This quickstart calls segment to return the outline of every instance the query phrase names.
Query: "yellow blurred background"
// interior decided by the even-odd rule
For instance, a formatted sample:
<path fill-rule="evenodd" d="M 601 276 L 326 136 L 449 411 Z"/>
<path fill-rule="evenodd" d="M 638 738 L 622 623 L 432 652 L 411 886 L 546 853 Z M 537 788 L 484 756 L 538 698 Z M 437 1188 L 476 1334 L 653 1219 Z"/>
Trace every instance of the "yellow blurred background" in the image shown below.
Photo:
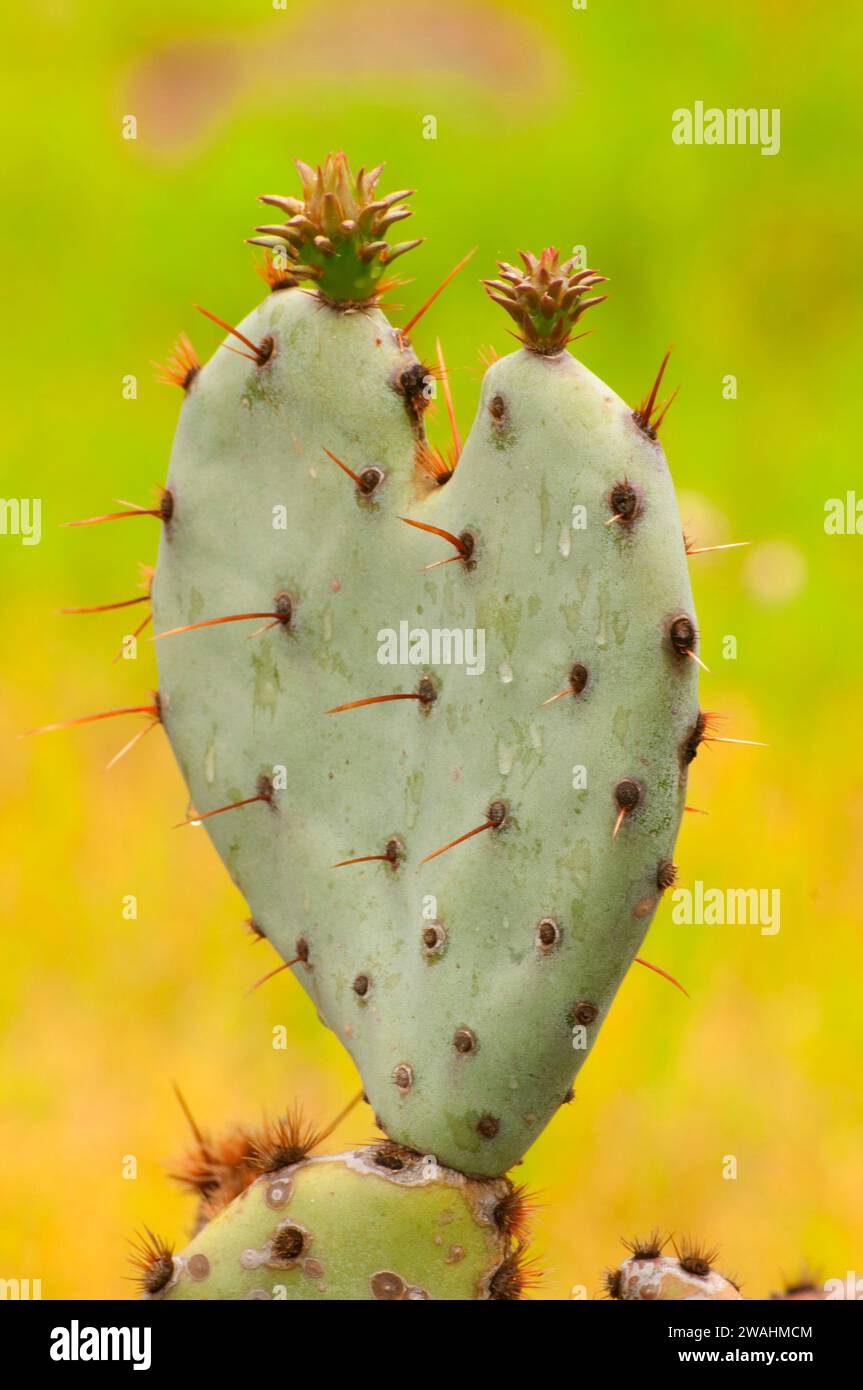
<path fill-rule="evenodd" d="M 140 563 L 155 559 L 158 523 L 144 520 L 76 532 L 58 523 L 111 509 L 114 496 L 148 504 L 165 473 L 180 394 L 152 380 L 181 328 L 209 356 L 220 337 L 190 306 L 198 300 L 235 322 L 264 294 L 246 245 L 260 192 L 296 192 L 293 156 L 312 162 L 343 146 L 355 165 L 387 160 L 386 188 L 418 187 L 410 233 L 429 239 L 410 259 L 394 322 L 404 321 L 471 245 L 479 251 L 416 331 L 415 347 L 427 357 L 442 336 L 464 433 L 477 403 L 481 345 L 511 350 L 504 319 L 476 283 L 521 247 L 582 245 L 612 283 L 577 353 L 633 405 L 645 393 L 668 343 L 675 344 L 667 380 L 683 388 L 662 430 L 688 532 L 702 544 L 751 539 L 751 548 L 691 560 L 706 663 L 702 699 L 730 716 L 726 734 L 769 741 L 769 749 L 711 745 L 693 766 L 690 799 L 710 816 L 687 816 L 677 854 L 683 885 L 781 889 L 781 927 L 675 925 L 667 897 L 642 953 L 685 983 L 689 1000 L 651 972 L 633 968 L 567 1106 L 528 1155 L 517 1176 L 540 1194 L 534 1234 L 547 1299 L 600 1294 L 602 1268 L 620 1257 L 619 1237 L 659 1226 L 714 1242 L 749 1297 L 763 1297 L 808 1261 L 824 1279 L 863 1270 L 861 857 L 863 660 L 858 627 L 863 537 L 825 534 L 824 503 L 859 486 L 860 202 L 859 6 L 736 0 L 707 8 L 689 0 L 406 4 L 333 0 L 203 0 L 118 6 L 105 0 L 32 0 L 3 19 L 4 348 L 4 498 L 42 498 L 41 544 L 0 535 L 2 576 L 0 1088 L 0 1277 L 41 1278 L 43 1297 L 131 1297 L 126 1238 L 144 1224 L 182 1244 L 192 1208 L 163 1172 L 188 1137 L 170 1083 L 179 1083 L 202 1126 L 257 1119 L 299 1099 L 324 1122 L 358 1089 L 354 1068 L 289 974 L 245 994 L 275 960 L 243 934 L 244 908 L 202 831 L 173 832 L 187 805 L 180 775 L 158 730 L 108 774 L 103 766 L 133 730 L 120 721 L 20 742 L 15 735 L 37 724 L 140 701 L 156 678 L 152 652 L 111 664 L 129 622 L 120 614 L 59 618 L 55 609 L 133 596 Z M 781 150 L 674 145 L 671 111 L 695 104 L 781 110 Z M 330 1142 L 359 1141 L 376 1133 L 361 1107 Z M 288 1027 L 288 1051 L 270 1045 L 275 1025 Z M 138 897 L 138 920 L 123 918 L 126 895 Z M 126 116 L 137 117 L 137 140 L 122 138 Z M 723 657 L 725 636 L 737 637 L 737 659 Z M 126 376 L 137 377 L 137 399 L 123 398 Z"/>

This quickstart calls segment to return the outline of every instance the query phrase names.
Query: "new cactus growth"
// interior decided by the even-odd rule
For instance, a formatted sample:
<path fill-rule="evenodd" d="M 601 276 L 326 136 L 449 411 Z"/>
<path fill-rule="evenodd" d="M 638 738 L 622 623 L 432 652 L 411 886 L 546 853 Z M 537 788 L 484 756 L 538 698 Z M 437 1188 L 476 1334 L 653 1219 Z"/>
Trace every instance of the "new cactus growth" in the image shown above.
<path fill-rule="evenodd" d="M 513 1238 L 519 1211 L 518 1195 L 508 1180 L 476 1181 L 389 1143 L 308 1159 L 260 1174 L 200 1229 L 187 1248 L 175 1256 L 158 1241 L 137 1254 L 139 1277 L 145 1296 L 158 1299 L 231 1300 L 251 1299 L 356 1301 L 361 1300 L 492 1300 L 518 1297 L 520 1248 Z"/>
<path fill-rule="evenodd" d="M 520 253 L 525 267 L 523 271 L 505 262 L 498 263 L 502 279 L 484 281 L 491 299 L 502 306 L 522 330 L 521 341 L 534 352 L 555 355 L 562 351 L 572 339 L 572 330 L 583 312 L 607 298 L 604 294 L 586 300 L 581 297 L 594 285 L 606 282 L 606 278 L 589 269 L 578 269 L 575 257 L 561 263 L 556 248 L 545 248 L 539 258 L 530 253 Z"/>
<path fill-rule="evenodd" d="M 295 281 L 314 280 L 322 297 L 339 306 L 366 305 L 383 289 L 383 269 L 403 254 L 421 244 L 421 238 L 390 245 L 385 238 L 391 227 L 413 214 L 403 202 L 414 190 L 402 190 L 379 199 L 374 196 L 383 165 L 368 172 L 361 168 L 355 180 L 343 152 L 328 156 L 323 166 L 315 170 L 297 160 L 304 198 L 263 194 L 261 201 L 288 214 L 286 223 L 260 225 L 250 243 L 281 252 Z"/>

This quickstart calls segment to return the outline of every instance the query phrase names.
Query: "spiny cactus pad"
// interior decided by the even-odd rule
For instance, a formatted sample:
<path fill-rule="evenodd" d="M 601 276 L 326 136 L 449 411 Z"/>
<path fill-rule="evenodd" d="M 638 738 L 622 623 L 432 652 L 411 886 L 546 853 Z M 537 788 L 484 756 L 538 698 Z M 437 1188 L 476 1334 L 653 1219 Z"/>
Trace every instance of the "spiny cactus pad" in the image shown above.
<path fill-rule="evenodd" d="M 153 1273 L 143 1271 L 145 1297 L 175 1300 L 452 1300 L 497 1299 L 516 1296 L 518 1251 L 510 1231 L 511 1184 L 505 1179 L 478 1182 L 388 1144 L 304 1161 L 258 1178 L 199 1231 L 187 1248 L 168 1262 L 164 1246 L 154 1247 Z"/>
<path fill-rule="evenodd" d="M 171 515 L 163 530 L 153 600 L 161 682 L 161 717 L 203 821 L 262 932 L 286 960 L 355 1059 L 379 1123 L 389 1136 L 466 1173 L 500 1174 L 520 1158 L 564 1100 L 669 883 L 690 760 L 698 743 L 694 615 L 680 524 L 664 452 L 620 398 L 570 355 L 521 350 L 491 367 L 462 460 L 445 486 L 435 486 L 416 459 L 422 426 L 403 389 L 417 362 L 377 309 L 347 315 L 296 287 L 278 291 L 239 326 L 262 351 L 252 361 L 222 350 L 196 374 L 186 395 L 170 466 Z"/>
<path fill-rule="evenodd" d="M 738 1301 L 743 1297 L 736 1284 L 712 1267 L 712 1257 L 700 1252 L 683 1250 L 680 1254 L 666 1255 L 650 1252 L 644 1255 L 638 1251 L 606 1276 L 606 1290 L 611 1299 L 627 1301 Z"/>

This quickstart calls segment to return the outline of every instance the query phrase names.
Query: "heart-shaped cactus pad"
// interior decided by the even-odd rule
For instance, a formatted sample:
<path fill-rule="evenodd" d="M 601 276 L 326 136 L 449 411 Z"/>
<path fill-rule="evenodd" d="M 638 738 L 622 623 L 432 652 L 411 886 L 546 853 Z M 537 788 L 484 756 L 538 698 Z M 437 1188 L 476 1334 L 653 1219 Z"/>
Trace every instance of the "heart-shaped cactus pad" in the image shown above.
<path fill-rule="evenodd" d="M 635 412 L 570 354 L 556 328 L 581 291 L 551 255 L 493 283 L 494 293 L 524 330 L 524 347 L 488 368 L 474 425 L 460 457 L 446 460 L 425 444 L 422 414 L 432 379 L 378 307 L 339 304 L 288 283 L 248 316 L 212 359 L 190 376 L 171 459 L 163 531 L 153 594 L 161 716 L 189 789 L 193 819 L 202 820 L 261 932 L 281 955 L 354 1059 L 379 1123 L 392 1139 L 468 1174 L 498 1175 L 517 1162 L 563 1102 L 674 873 L 673 850 L 684 805 L 687 767 L 703 731 L 697 706 L 696 629 L 685 551 L 669 469 L 647 414 Z"/>

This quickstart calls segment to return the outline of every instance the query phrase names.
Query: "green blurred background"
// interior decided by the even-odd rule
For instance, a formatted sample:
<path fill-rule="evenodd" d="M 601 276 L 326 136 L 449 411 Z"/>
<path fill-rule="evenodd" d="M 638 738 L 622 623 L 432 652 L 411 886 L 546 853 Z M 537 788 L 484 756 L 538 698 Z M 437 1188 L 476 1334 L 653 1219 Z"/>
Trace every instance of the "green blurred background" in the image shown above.
<path fill-rule="evenodd" d="M 675 344 L 668 381 L 683 388 L 662 430 L 688 531 L 702 543 L 752 539 L 752 549 L 691 560 L 707 663 L 703 701 L 731 716 L 725 733 L 770 741 L 767 750 L 712 745 L 694 765 L 689 798 L 711 815 L 687 817 L 677 855 L 684 885 L 781 888 L 782 928 L 675 926 L 665 900 L 643 953 L 684 981 L 691 1001 L 649 971 L 632 970 L 576 1091 L 517 1173 L 538 1193 L 535 1251 L 547 1272 L 543 1297 L 597 1296 L 602 1267 L 618 1258 L 618 1237 L 659 1225 L 714 1241 L 750 1296 L 763 1297 L 808 1259 L 825 1278 L 863 1270 L 861 892 L 863 658 L 857 626 L 863 538 L 824 534 L 824 502 L 862 483 L 857 442 L 860 371 L 860 6 L 764 1 L 635 3 L 396 3 L 212 0 L 120 6 L 101 0 L 32 0 L 4 18 L 4 440 L 3 496 L 43 498 L 42 544 L 2 536 L 2 962 L 0 966 L 0 1276 L 41 1278 L 43 1296 L 130 1297 L 125 1239 L 142 1224 L 182 1241 L 192 1210 L 162 1171 L 187 1138 L 170 1082 L 180 1083 L 202 1125 L 255 1119 L 298 1098 L 324 1122 L 358 1089 L 355 1069 L 289 974 L 247 997 L 246 988 L 276 961 L 243 934 L 244 908 L 202 831 L 172 832 L 187 803 L 180 776 L 158 731 L 108 775 L 103 765 L 133 730 L 120 722 L 18 742 L 23 728 L 139 700 L 156 677 L 152 650 L 112 666 L 125 616 L 56 617 L 55 608 L 129 597 L 158 544 L 155 521 L 60 531 L 59 522 L 108 510 L 114 496 L 148 504 L 165 471 L 180 395 L 151 378 L 181 328 L 209 356 L 220 334 L 190 308 L 194 300 L 235 321 L 264 293 L 246 245 L 260 192 L 296 192 L 293 156 L 313 162 L 343 146 L 355 165 L 386 160 L 385 188 L 417 186 L 411 233 L 429 241 L 404 261 L 401 323 L 474 243 L 480 250 L 415 333 L 426 357 L 443 338 L 463 432 L 477 404 L 481 345 L 510 350 L 505 320 L 476 283 L 520 246 L 581 245 L 612 282 L 578 354 L 633 404 L 646 390 L 667 344 Z M 781 109 L 781 153 L 769 159 L 752 147 L 674 146 L 670 112 L 695 102 Z M 365 1107 L 343 1124 L 334 1143 L 375 1133 Z M 123 919 L 124 895 L 138 895 L 138 921 Z M 287 1025 L 289 1050 L 272 1049 L 275 1025 Z M 120 138 L 127 114 L 138 117 L 138 140 Z M 725 635 L 737 636 L 737 660 L 722 659 Z M 722 398 L 725 375 L 737 376 L 738 399 Z M 138 377 L 137 400 L 122 398 L 127 373 Z M 723 1178 L 725 1156 L 737 1157 L 737 1179 Z M 137 1158 L 137 1178 L 123 1178 L 125 1156 Z"/>

